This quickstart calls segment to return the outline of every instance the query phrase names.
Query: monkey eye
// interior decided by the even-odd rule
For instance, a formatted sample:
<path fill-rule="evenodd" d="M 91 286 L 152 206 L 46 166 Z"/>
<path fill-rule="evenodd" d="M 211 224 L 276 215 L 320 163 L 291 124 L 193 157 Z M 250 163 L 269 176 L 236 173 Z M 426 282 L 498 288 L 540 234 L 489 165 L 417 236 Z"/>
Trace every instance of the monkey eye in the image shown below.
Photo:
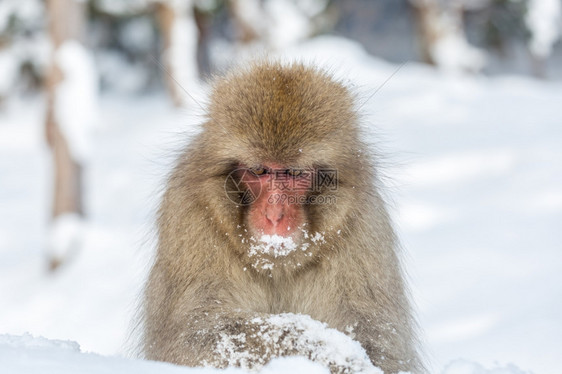
<path fill-rule="evenodd" d="M 287 174 L 293 177 L 298 177 L 302 175 L 303 174 L 303 170 L 299 169 L 288 169 L 287 172 Z"/>
<path fill-rule="evenodd" d="M 248 169 L 255 175 L 258 176 L 264 175 L 268 173 L 268 169 L 267 169 L 262 166 L 258 166 L 256 167 L 252 167 Z"/>

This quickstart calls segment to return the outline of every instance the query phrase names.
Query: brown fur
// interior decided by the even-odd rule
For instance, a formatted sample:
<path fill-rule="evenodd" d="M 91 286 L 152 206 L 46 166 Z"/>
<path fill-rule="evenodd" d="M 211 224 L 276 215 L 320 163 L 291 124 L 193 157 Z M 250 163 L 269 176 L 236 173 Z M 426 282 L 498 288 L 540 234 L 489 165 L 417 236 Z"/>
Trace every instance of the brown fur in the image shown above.
<path fill-rule="evenodd" d="M 261 354 L 260 364 L 272 357 L 299 353 L 267 346 L 254 332 L 260 327 L 252 318 L 287 312 L 305 314 L 343 332 L 347 326 L 354 326 L 355 339 L 365 348 L 373 364 L 390 373 L 401 371 L 424 372 L 418 355 L 410 308 L 396 250 L 396 239 L 383 201 L 377 189 L 373 163 L 360 136 L 352 96 L 344 86 L 320 71 L 297 64 L 286 66 L 267 62 L 253 65 L 217 80 L 212 94 L 208 118 L 202 131 L 181 156 L 170 178 L 161 204 L 158 225 L 158 252 L 146 287 L 144 316 L 145 330 L 143 350 L 146 358 L 190 365 L 210 364 L 221 367 L 233 363 L 216 358 L 215 349 L 221 333 L 247 333 L 245 348 Z M 276 262 L 272 269 L 254 268 L 248 255 L 244 217 L 246 208 L 232 203 L 224 193 L 225 177 L 237 164 L 257 165 L 267 161 L 298 167 L 327 167 L 338 170 L 338 190 L 329 192 L 337 198 L 337 204 L 305 206 L 310 233 L 323 232 L 326 240 L 311 244 L 306 256 L 302 250 Z"/>

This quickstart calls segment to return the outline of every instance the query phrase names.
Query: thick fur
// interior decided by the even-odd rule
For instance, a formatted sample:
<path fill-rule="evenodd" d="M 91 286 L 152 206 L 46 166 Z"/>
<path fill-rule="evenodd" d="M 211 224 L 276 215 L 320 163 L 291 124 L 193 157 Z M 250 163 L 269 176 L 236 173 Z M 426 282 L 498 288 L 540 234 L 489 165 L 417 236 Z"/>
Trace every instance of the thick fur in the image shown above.
<path fill-rule="evenodd" d="M 216 354 L 217 345 L 224 334 L 245 334 L 244 348 L 260 354 L 259 365 L 276 356 L 307 353 L 281 349 L 259 338 L 260 317 L 283 313 L 305 314 L 343 332 L 353 327 L 354 338 L 364 347 L 373 364 L 390 374 L 401 371 L 424 372 L 423 366 L 419 357 L 409 303 L 397 253 L 396 239 L 383 201 L 377 189 L 377 180 L 369 149 L 361 140 L 354 105 L 354 98 L 346 88 L 323 72 L 298 64 L 286 66 L 264 61 L 234 72 L 215 81 L 207 120 L 201 133 L 190 144 L 181 156 L 169 179 L 159 212 L 157 255 L 145 290 L 143 351 L 146 358 L 194 366 L 207 364 L 222 367 L 234 362 Z M 257 165 L 269 162 L 306 168 L 320 167 L 338 170 L 338 189 L 329 193 L 336 197 L 336 203 L 304 207 L 310 234 L 323 233 L 323 240 L 311 242 L 307 251 L 297 251 L 266 269 L 255 266 L 255 258 L 250 258 L 245 217 L 248 207 L 234 204 L 224 192 L 226 175 L 239 165 Z"/>

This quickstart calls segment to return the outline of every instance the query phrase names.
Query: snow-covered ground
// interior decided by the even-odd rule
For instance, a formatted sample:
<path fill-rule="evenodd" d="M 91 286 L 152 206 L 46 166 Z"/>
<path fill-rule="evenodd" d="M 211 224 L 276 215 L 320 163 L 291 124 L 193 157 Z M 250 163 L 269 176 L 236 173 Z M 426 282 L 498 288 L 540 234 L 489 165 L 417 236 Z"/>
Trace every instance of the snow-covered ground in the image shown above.
<path fill-rule="evenodd" d="M 78 344 L 74 342 L 48 339 L 25 334 L 22 336 L 0 335 L 0 362 L 2 373 L 27 374 L 37 373 L 68 374 L 82 373 L 103 374 L 146 374 L 150 373 L 169 374 L 242 374 L 247 372 L 237 368 L 229 368 L 225 370 L 219 370 L 207 368 L 187 368 L 165 363 L 135 360 L 118 357 L 107 357 L 92 353 L 82 353 Z M 296 374 L 329 374 L 328 370 L 322 366 L 300 357 L 274 359 L 260 370 L 259 374 L 281 374 L 289 372 Z"/>
<path fill-rule="evenodd" d="M 384 157 L 383 164 L 397 225 L 407 254 L 407 266 L 433 373 L 515 373 L 558 374 L 562 368 L 562 203 L 562 85 L 515 77 L 488 78 L 447 75 L 416 64 L 405 64 L 377 93 L 377 88 L 399 68 L 364 54 L 357 45 L 341 39 L 321 38 L 286 53 L 290 56 L 317 62 L 349 80 L 359 93 L 366 133 Z M 59 373 L 76 372 L 78 367 L 86 372 L 198 372 L 165 364 L 147 363 L 100 355 L 124 355 L 138 297 L 152 252 L 151 221 L 161 185 L 178 149 L 200 119 L 189 110 L 174 110 L 164 94 L 130 97 L 107 94 L 100 98 L 98 121 L 93 132 L 91 158 L 85 172 L 87 220 L 82 250 L 57 274 L 49 275 L 44 258 L 51 195 L 50 158 L 43 136 L 44 103 L 41 98 L 10 100 L 0 111 L 0 334 L 31 334 L 52 339 L 78 341 L 84 353 L 79 353 L 75 344 L 26 337 L 0 336 L 0 365 L 15 373 L 41 372 L 41 365 L 55 365 Z M 312 372 L 303 361 L 279 360 L 272 371 Z"/>

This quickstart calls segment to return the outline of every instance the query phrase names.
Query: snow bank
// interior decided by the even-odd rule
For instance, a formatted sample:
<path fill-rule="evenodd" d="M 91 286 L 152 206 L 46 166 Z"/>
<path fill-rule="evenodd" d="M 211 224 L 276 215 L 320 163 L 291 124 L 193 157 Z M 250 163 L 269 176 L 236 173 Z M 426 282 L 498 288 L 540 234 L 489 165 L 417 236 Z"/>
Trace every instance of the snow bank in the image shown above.
<path fill-rule="evenodd" d="M 107 374 L 141 374 L 146 373 L 173 374 L 177 373 L 192 374 L 242 374 L 247 372 L 243 370 L 232 368 L 221 370 L 210 368 L 191 368 L 174 365 L 167 363 L 128 359 L 120 357 L 111 357 L 90 353 L 81 352 L 78 343 L 70 341 L 52 340 L 41 337 L 36 337 L 26 334 L 21 336 L 9 335 L 0 335 L 0 360 L 2 372 L 12 374 L 67 374 L 84 373 Z M 300 374 L 329 374 L 328 370 L 301 357 L 274 359 L 257 373 L 266 374 L 281 374 L 285 373 Z"/>
<path fill-rule="evenodd" d="M 32 374 L 67 374 L 84 373 L 107 374 L 142 374 L 146 373 L 173 374 L 245 374 L 247 370 L 236 368 L 221 369 L 184 367 L 162 362 L 146 361 L 113 356 L 103 356 L 98 354 L 82 352 L 78 343 L 72 341 L 54 340 L 25 334 L 23 335 L 0 335 L 0 360 L 3 373 Z M 274 359 L 255 373 L 264 374 L 329 374 L 329 369 L 302 357 L 285 357 Z M 447 365 L 441 374 L 531 374 L 511 365 L 486 369 L 480 364 L 464 360 L 455 360 Z M 367 359 L 361 347 L 357 344 L 350 343 L 350 338 L 336 331 L 323 330 L 322 337 L 336 344 L 333 351 L 329 352 L 331 361 L 338 361 L 343 364 L 347 362 L 339 360 L 346 355 L 350 357 L 354 354 L 360 355 L 362 360 Z M 301 328 L 313 328 L 313 330 L 320 331 L 318 324 L 311 320 L 301 319 L 298 323 L 294 316 L 285 315 L 269 319 L 277 324 L 296 323 Z M 371 367 L 368 371 L 363 365 L 352 367 L 352 373 L 364 372 L 362 373 L 383 374 L 379 369 Z"/>
<path fill-rule="evenodd" d="M 509 365 L 501 367 L 497 367 L 490 369 L 486 369 L 480 364 L 464 360 L 455 360 L 447 365 L 442 373 L 443 374 L 532 374 L 529 372 L 523 371 L 518 368 L 514 365 Z"/>

